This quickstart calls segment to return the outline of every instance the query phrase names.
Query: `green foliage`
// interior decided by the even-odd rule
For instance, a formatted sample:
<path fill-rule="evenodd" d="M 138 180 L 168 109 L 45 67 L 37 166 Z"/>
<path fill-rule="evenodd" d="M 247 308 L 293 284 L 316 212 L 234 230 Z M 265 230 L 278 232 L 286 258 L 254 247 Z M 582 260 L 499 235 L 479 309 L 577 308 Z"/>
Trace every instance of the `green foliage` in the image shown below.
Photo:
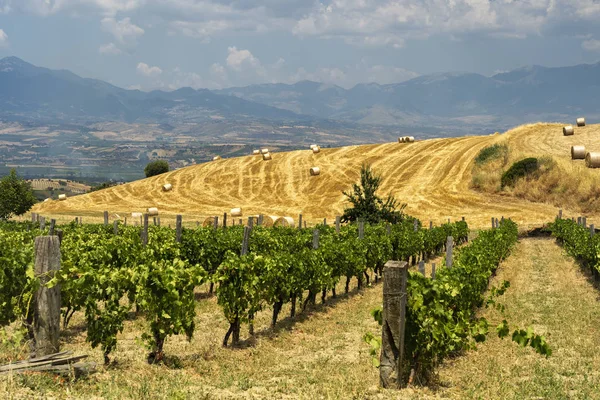
<path fill-rule="evenodd" d="M 118 184 L 117 183 L 112 181 L 106 181 L 108 182 L 104 182 L 96 186 L 92 186 L 90 189 L 90 193 L 91 192 L 97 191 L 109 188 L 114 186 Z"/>
<path fill-rule="evenodd" d="M 385 200 L 379 197 L 376 193 L 381 183 L 381 176 L 376 175 L 372 172 L 371 167 L 364 164 L 361 168 L 361 177 L 359 183 L 353 184 L 352 191 L 344 191 L 343 193 L 353 207 L 345 209 L 342 218 L 342 222 L 351 222 L 361 220 L 371 223 L 377 223 L 381 221 L 387 221 L 395 224 L 403 219 L 403 210 L 406 206 L 406 204 L 399 205 L 393 196 L 389 195 Z M 396 210 L 399 206 L 400 210 Z"/>
<path fill-rule="evenodd" d="M 0 219 L 8 219 L 15 215 L 21 215 L 28 211 L 37 202 L 31 187 L 25 180 L 18 176 L 15 169 L 11 169 L 10 174 L 0 179 Z"/>
<path fill-rule="evenodd" d="M 591 236 L 589 228 L 584 227 L 569 219 L 557 219 L 550 225 L 552 233 L 562 245 L 568 253 L 576 259 L 584 266 L 589 268 L 594 275 L 600 274 L 600 235 L 596 234 Z"/>
<path fill-rule="evenodd" d="M 155 160 L 157 161 L 152 161 L 147 164 L 144 170 L 145 175 L 146 177 L 150 177 L 168 172 L 169 170 L 169 166 L 167 162 L 168 161 L 160 160 Z"/>
<path fill-rule="evenodd" d="M 502 157 L 506 157 L 508 152 L 508 148 L 506 144 L 496 144 L 483 148 L 478 154 L 475 159 L 475 164 L 480 165 L 487 163 L 489 161 Z"/>
<path fill-rule="evenodd" d="M 501 178 L 501 187 L 509 186 L 513 186 L 518 179 L 525 177 L 539 170 L 539 166 L 538 159 L 531 157 L 530 158 L 526 158 L 516 162 L 505 172 L 503 174 Z"/>

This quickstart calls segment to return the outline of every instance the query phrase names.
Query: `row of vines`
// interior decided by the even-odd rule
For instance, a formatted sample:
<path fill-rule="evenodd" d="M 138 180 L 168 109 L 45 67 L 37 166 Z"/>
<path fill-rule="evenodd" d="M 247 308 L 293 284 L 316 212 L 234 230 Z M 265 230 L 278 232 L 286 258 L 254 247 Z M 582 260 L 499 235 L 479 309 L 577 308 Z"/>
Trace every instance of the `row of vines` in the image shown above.
<path fill-rule="evenodd" d="M 569 255 L 573 256 L 576 259 L 585 267 L 589 268 L 591 272 L 597 281 L 600 277 L 600 235 L 596 235 L 594 229 L 578 223 L 570 219 L 557 218 L 550 226 L 552 233 L 563 246 Z"/>
<path fill-rule="evenodd" d="M 291 315 L 315 302 L 319 293 L 324 302 L 327 295 L 335 296 L 339 284 L 347 293 L 352 279 L 356 280 L 359 288 L 368 283 L 370 276 L 380 276 L 385 262 L 390 259 L 415 259 L 429 256 L 443 250 L 447 236 L 453 236 L 458 243 L 466 241 L 469 230 L 465 221 L 422 230 L 419 221 L 408 220 L 394 225 L 364 225 L 364 234 L 359 235 L 357 224 L 343 226 L 338 234 L 332 226 L 318 226 L 318 246 L 313 229 L 273 228 L 255 227 L 251 230 L 248 253 L 241 256 L 244 227 L 184 229 L 181 242 L 176 241 L 175 232 L 169 228 L 153 226 L 149 228 L 147 244 L 142 242 L 139 228 L 120 225 L 116 236 L 112 227 L 100 225 L 78 225 L 74 223 L 62 226 L 61 268 L 49 285 L 60 285 L 63 310 L 63 324 L 66 329 L 75 311 L 84 312 L 87 328 L 87 339 L 94 348 L 100 346 L 108 363 L 110 353 L 116 348 L 118 334 L 123 331 L 125 319 L 133 311 L 146 318 L 147 330 L 143 337 L 150 350 L 149 363 L 163 359 L 163 344 L 170 335 L 180 334 L 193 335 L 196 302 L 194 290 L 205 282 L 216 291 L 217 300 L 231 326 L 222 343 L 239 343 L 241 324 L 248 323 L 252 332 L 254 315 L 262 309 L 272 308 L 272 325 L 276 324 L 283 304 L 291 303 Z M 40 231 L 31 223 L 11 223 L 0 223 L 0 312 L 0 327 L 20 320 L 25 326 L 30 319 L 30 301 L 37 284 L 33 272 L 33 241 L 36 236 L 48 234 L 48 230 Z"/>

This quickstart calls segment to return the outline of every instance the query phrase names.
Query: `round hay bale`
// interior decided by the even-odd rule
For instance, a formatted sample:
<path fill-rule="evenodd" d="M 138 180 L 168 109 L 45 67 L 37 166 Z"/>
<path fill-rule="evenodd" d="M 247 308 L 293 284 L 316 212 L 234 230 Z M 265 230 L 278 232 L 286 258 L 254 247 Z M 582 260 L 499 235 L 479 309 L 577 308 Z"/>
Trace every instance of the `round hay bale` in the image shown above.
<path fill-rule="evenodd" d="M 406 142 L 411 143 L 415 141 L 414 137 L 412 136 L 407 136 L 405 139 Z"/>
<path fill-rule="evenodd" d="M 311 150 L 316 147 L 318 147 L 318 145 L 316 144 L 311 144 L 310 147 Z"/>
<path fill-rule="evenodd" d="M 46 202 L 50 200 L 52 199 L 49 198 L 47 198 L 43 201 Z"/>
<path fill-rule="evenodd" d="M 321 147 L 317 146 L 312 148 L 313 154 L 321 153 L 320 152 L 320 148 Z"/>
<path fill-rule="evenodd" d="M 569 125 L 563 127 L 563 135 L 565 136 L 569 136 L 574 134 L 574 130 L 573 126 Z"/>
<path fill-rule="evenodd" d="M 293 227 L 295 227 L 294 219 L 292 217 L 286 216 L 285 217 L 281 217 L 276 220 L 274 226 Z"/>
<path fill-rule="evenodd" d="M 579 118 L 577 118 L 576 123 L 578 127 L 581 127 L 585 126 L 585 118 L 581 117 Z"/>
<path fill-rule="evenodd" d="M 571 146 L 571 153 L 572 159 L 585 159 L 586 155 L 586 151 L 585 146 L 581 145 L 573 145 L 575 146 Z"/>
<path fill-rule="evenodd" d="M 237 217 L 242 216 L 242 209 L 240 208 L 232 208 L 230 211 L 231 216 L 233 217 Z"/>
<path fill-rule="evenodd" d="M 404 143 L 405 139 L 405 137 L 398 137 L 398 143 Z"/>
<path fill-rule="evenodd" d="M 140 212 L 132 212 L 131 216 L 133 217 L 131 218 L 139 218 L 143 216 L 144 215 Z"/>
<path fill-rule="evenodd" d="M 162 186 L 162 190 L 166 192 L 167 191 L 171 191 L 172 189 L 172 185 L 168 183 Z"/>
<path fill-rule="evenodd" d="M 311 167 L 310 170 L 310 174 L 311 176 L 315 176 L 320 175 L 320 168 L 318 167 Z"/>
<path fill-rule="evenodd" d="M 269 149 L 268 148 L 264 148 L 259 151 L 263 154 L 265 154 L 269 153 Z"/>
<path fill-rule="evenodd" d="M 270 216 L 264 215 L 263 218 L 263 223 L 262 225 L 266 227 L 271 227 L 275 225 L 275 223 L 277 223 L 281 224 L 282 222 L 278 220 L 283 219 L 283 217 L 277 216 Z"/>
<path fill-rule="evenodd" d="M 62 201 L 67 199 L 67 195 L 65 194 L 59 194 L 58 198 L 61 202 Z"/>
<path fill-rule="evenodd" d="M 261 154 L 260 150 L 259 149 L 255 149 L 254 151 L 253 149 L 253 155 L 257 155 Z"/>
<path fill-rule="evenodd" d="M 263 155 L 262 156 L 264 161 L 271 160 L 272 158 L 271 154 L 269 153 L 263 153 Z"/>
<path fill-rule="evenodd" d="M 592 168 L 599 168 L 600 166 L 600 152 L 587 152 L 585 158 L 585 162 L 587 167 Z"/>
<path fill-rule="evenodd" d="M 153 207 L 149 207 L 151 208 L 147 208 L 147 214 L 151 216 L 155 216 L 159 214 L 158 209 L 159 208 Z"/>
<path fill-rule="evenodd" d="M 222 159 L 221 158 L 221 156 L 220 156 L 216 155 L 218 156 L 214 156 L 212 160 L 214 161 Z"/>
<path fill-rule="evenodd" d="M 205 227 L 212 227 L 214 226 L 214 222 L 215 218 L 214 216 L 209 216 L 211 217 L 207 217 L 203 222 L 202 226 Z"/>

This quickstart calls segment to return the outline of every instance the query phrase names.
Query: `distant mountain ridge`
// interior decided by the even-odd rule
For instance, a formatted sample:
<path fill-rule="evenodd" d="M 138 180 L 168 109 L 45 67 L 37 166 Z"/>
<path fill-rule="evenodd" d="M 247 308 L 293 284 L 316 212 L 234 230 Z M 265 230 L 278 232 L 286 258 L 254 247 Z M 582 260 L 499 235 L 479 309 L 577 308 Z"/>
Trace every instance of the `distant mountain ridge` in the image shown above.
<path fill-rule="evenodd" d="M 497 129 L 540 120 L 566 120 L 581 115 L 600 116 L 600 63 L 551 68 L 539 66 L 526 67 L 488 77 L 474 73 L 444 73 L 420 76 L 401 83 L 380 85 L 376 83 L 359 84 L 349 89 L 330 84 L 306 81 L 289 84 L 262 84 L 216 90 L 182 88 L 172 92 L 127 90 L 99 80 L 82 78 L 66 70 L 57 71 L 34 66 L 15 57 L 0 59 L 0 118 L 17 120 L 86 123 L 101 121 L 114 121 L 175 124 L 205 121 L 215 118 L 227 118 L 238 121 L 257 119 L 276 121 L 327 121 L 328 125 L 337 123 L 400 126 L 405 127 L 476 127 L 480 129 Z"/>

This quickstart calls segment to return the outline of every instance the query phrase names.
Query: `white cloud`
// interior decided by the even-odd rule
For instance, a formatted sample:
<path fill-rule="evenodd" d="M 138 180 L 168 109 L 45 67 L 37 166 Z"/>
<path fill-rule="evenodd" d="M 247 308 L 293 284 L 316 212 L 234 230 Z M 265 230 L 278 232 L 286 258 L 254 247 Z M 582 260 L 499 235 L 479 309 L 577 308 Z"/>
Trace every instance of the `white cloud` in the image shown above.
<path fill-rule="evenodd" d="M 104 15 L 113 16 L 120 12 L 132 11 L 145 4 L 147 0 L 0 0 L 0 10 L 5 12 L 16 11 L 25 12 L 45 16 L 57 13 L 63 11 L 82 11 L 89 10 L 98 11 Z"/>
<path fill-rule="evenodd" d="M 137 38 L 141 36 L 145 33 L 144 29 L 132 23 L 129 17 L 124 18 L 118 21 L 115 18 L 107 17 L 101 20 L 101 25 L 103 30 L 111 34 L 122 44 L 134 44 Z"/>
<path fill-rule="evenodd" d="M 227 66 L 236 71 L 241 71 L 248 68 L 255 69 L 259 69 L 261 65 L 260 61 L 248 50 L 245 49 L 239 50 L 234 46 L 228 48 L 228 55 L 226 60 Z"/>
<path fill-rule="evenodd" d="M 582 45 L 582 48 L 588 51 L 596 52 L 600 52 L 600 40 L 594 39 L 590 39 L 582 42 L 581 47 Z"/>
<path fill-rule="evenodd" d="M 100 46 L 99 51 L 100 54 L 111 55 L 117 55 L 122 54 L 122 52 L 113 42 L 106 44 Z"/>
<path fill-rule="evenodd" d="M 7 47 L 9 46 L 8 36 L 3 29 L 0 29 L 0 48 Z"/>
<path fill-rule="evenodd" d="M 152 67 L 145 63 L 141 62 L 137 65 L 137 69 L 138 73 L 147 77 L 155 77 L 163 73 L 163 70 L 156 66 L 152 66 Z"/>

